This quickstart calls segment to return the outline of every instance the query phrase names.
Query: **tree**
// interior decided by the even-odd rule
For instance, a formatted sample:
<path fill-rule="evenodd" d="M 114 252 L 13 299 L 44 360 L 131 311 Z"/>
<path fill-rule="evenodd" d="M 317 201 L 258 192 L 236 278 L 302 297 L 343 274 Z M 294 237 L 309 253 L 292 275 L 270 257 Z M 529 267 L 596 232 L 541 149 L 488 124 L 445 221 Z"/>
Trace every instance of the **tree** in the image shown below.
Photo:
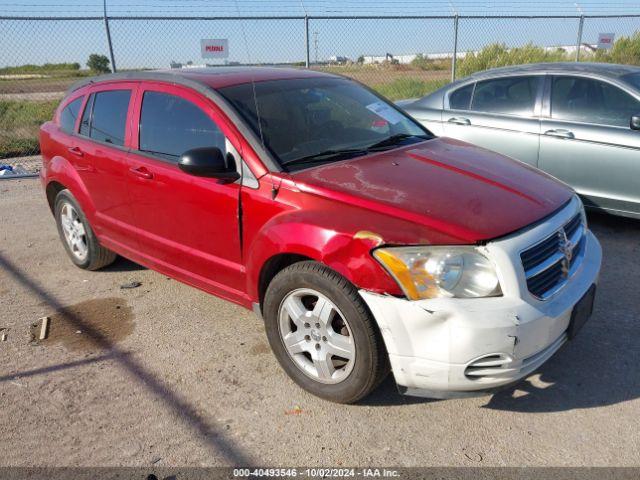
<path fill-rule="evenodd" d="M 92 71 L 98 73 L 107 73 L 111 72 L 109 65 L 109 60 L 106 56 L 97 54 L 91 54 L 88 59 L 87 63 L 87 67 Z"/>

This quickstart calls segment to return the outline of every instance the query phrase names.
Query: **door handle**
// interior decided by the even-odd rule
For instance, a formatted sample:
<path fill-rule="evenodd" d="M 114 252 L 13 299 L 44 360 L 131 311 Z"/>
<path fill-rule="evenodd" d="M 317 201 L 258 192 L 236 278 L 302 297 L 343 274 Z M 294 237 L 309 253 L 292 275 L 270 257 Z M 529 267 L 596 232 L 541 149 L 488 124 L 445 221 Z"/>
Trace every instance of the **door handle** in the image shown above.
<path fill-rule="evenodd" d="M 470 125 L 471 121 L 467 118 L 463 117 L 453 117 L 448 119 L 448 123 L 451 123 L 461 125 Z"/>
<path fill-rule="evenodd" d="M 83 151 L 78 147 L 69 147 L 68 150 L 70 153 L 74 155 L 79 157 L 83 157 L 84 155 Z"/>
<path fill-rule="evenodd" d="M 153 175 L 146 167 L 140 166 L 142 167 L 132 167 L 130 170 L 134 175 L 140 178 L 148 180 L 153 179 Z"/>
<path fill-rule="evenodd" d="M 548 130 L 544 132 L 545 135 L 557 137 L 562 138 L 571 139 L 575 138 L 575 135 L 571 131 L 564 129 L 551 129 L 553 130 Z"/>

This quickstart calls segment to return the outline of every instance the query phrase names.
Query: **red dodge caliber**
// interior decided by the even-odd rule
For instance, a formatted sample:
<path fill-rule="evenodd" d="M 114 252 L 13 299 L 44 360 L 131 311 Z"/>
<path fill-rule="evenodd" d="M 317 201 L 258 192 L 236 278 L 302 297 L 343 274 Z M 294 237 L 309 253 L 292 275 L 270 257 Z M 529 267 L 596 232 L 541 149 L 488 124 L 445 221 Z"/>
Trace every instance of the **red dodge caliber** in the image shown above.
<path fill-rule="evenodd" d="M 52 120 L 41 127 L 42 182 L 63 243 L 72 261 L 80 268 L 96 270 L 113 262 L 117 254 L 254 311 L 264 319 L 270 346 L 288 376 L 311 393 L 336 402 L 355 402 L 371 392 L 391 369 L 401 393 L 439 398 L 474 394 L 510 384 L 530 374 L 576 334 L 591 314 L 601 259 L 601 247 L 588 228 L 582 203 L 570 188 L 542 172 L 508 158 L 459 141 L 436 137 L 392 104 L 353 80 L 313 71 L 266 68 L 219 68 L 115 74 L 84 81 L 71 88 Z"/>

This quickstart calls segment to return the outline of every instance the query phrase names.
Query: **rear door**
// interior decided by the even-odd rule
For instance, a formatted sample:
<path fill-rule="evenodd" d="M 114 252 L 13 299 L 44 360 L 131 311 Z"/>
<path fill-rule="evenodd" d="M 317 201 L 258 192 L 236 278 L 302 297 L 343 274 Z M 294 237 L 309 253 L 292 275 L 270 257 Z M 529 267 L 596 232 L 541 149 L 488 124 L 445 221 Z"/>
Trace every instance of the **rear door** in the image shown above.
<path fill-rule="evenodd" d="M 141 84 L 136 106 L 137 132 L 132 153 L 133 165 L 128 173 L 132 194 L 132 206 L 136 220 L 141 252 L 156 268 L 218 295 L 236 301 L 245 294 L 245 278 L 241 258 L 239 218 L 240 183 L 222 183 L 216 179 L 192 176 L 180 170 L 177 163 L 181 154 L 190 149 L 200 147 L 219 147 L 237 166 L 241 160 L 238 142 L 220 111 L 207 99 L 187 88 L 162 84 Z"/>
<path fill-rule="evenodd" d="M 542 130 L 540 150 L 540 168 L 571 185 L 583 196 L 587 204 L 621 212 L 640 212 L 640 132 L 630 128 L 630 117 L 640 112 L 640 99 L 616 85 L 600 79 L 569 75 L 551 77 L 548 81 L 545 109 L 546 118 L 542 118 Z"/>
<path fill-rule="evenodd" d="M 538 160 L 539 136 L 540 129 L 539 116 L 543 82 L 543 76 L 533 76 L 510 76 L 480 81 L 465 85 L 449 93 L 445 98 L 445 104 L 442 118 L 444 135 L 462 140 L 497 152 L 535 166 Z"/>
<path fill-rule="evenodd" d="M 135 242 L 133 213 L 128 188 L 128 149 L 133 106 L 133 98 L 137 87 L 136 83 L 97 84 L 86 96 L 77 132 L 70 140 L 69 155 L 74 157 L 74 165 L 83 182 L 95 207 L 95 211 L 92 226 L 101 240 L 107 246 L 116 246 L 122 250 L 138 249 Z"/>

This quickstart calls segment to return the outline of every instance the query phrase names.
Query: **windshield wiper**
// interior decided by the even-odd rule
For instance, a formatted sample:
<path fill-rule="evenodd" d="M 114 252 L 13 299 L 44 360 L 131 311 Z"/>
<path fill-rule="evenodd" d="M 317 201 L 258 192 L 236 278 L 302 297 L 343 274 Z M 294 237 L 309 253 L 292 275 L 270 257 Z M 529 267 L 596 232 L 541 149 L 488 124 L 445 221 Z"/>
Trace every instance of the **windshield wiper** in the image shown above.
<path fill-rule="evenodd" d="M 368 149 L 332 149 L 294 159 L 288 160 L 280 163 L 283 166 L 298 164 L 322 162 L 329 160 L 336 157 L 346 157 L 360 155 L 364 155 L 368 153 Z"/>
<path fill-rule="evenodd" d="M 368 147 L 367 146 L 367 150 L 373 150 L 386 147 L 398 145 L 403 140 L 413 137 L 423 139 L 429 139 L 430 137 L 423 135 L 417 135 L 402 133 L 398 133 L 400 134 L 395 134 L 383 140 L 373 144 Z"/>

